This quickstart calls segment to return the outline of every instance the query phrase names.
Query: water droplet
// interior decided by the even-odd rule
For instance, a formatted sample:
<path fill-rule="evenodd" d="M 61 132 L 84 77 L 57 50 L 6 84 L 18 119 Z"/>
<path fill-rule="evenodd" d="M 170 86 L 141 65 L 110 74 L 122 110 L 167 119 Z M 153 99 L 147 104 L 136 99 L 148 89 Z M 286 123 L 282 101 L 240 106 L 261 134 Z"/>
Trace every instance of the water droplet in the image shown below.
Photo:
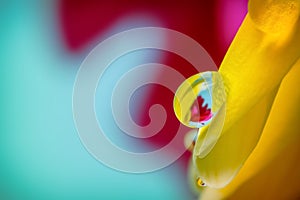
<path fill-rule="evenodd" d="M 176 92 L 174 100 L 174 110 L 176 115 L 180 122 L 189 127 L 196 128 L 200 128 L 210 123 L 212 119 L 217 113 L 225 101 L 226 97 L 222 79 L 220 74 L 217 72 L 204 72 L 192 76 L 185 80 L 180 86 Z"/>
<path fill-rule="evenodd" d="M 197 178 L 196 181 L 197 186 L 204 187 L 206 186 L 206 183 L 204 182 L 199 178 Z"/>

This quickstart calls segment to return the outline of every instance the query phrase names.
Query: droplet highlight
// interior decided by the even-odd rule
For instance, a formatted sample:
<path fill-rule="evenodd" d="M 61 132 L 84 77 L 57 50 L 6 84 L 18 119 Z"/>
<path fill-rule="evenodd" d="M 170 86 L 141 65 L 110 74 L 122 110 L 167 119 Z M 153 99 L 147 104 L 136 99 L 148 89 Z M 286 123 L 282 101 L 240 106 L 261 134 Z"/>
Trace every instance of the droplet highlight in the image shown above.
<path fill-rule="evenodd" d="M 175 95 L 173 104 L 176 117 L 178 118 L 180 122 L 189 127 L 196 128 L 200 128 L 210 123 L 213 118 L 217 113 L 220 109 L 223 104 L 226 100 L 226 96 L 221 75 L 217 72 L 204 72 L 192 76 L 185 80 L 179 87 Z"/>

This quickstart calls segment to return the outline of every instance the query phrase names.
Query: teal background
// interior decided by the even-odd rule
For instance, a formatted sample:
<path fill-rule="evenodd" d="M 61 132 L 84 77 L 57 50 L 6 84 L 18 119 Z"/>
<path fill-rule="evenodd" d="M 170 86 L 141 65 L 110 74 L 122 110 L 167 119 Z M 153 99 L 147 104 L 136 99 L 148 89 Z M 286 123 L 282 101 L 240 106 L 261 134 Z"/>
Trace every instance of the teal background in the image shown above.
<path fill-rule="evenodd" d="M 144 174 L 129 174 L 116 171 L 105 166 L 96 160 L 85 150 L 78 137 L 73 120 L 72 111 L 72 91 L 77 71 L 87 52 L 82 52 L 75 56 L 65 52 L 58 29 L 56 1 L 0 1 L 0 87 L 1 91 L 0 108 L 1 112 L 0 119 L 0 199 L 115 199 L 191 199 L 195 198 L 189 191 L 186 181 L 186 175 L 177 163 L 156 172 Z"/>

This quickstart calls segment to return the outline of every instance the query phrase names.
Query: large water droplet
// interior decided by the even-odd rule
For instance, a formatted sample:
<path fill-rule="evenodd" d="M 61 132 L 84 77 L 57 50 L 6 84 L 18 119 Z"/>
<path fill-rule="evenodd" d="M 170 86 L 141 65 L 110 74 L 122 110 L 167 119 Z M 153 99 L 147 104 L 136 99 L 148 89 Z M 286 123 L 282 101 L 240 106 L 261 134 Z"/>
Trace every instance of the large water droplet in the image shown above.
<path fill-rule="evenodd" d="M 200 128 L 210 123 L 213 118 L 217 113 L 226 100 L 226 96 L 221 75 L 217 72 L 204 72 L 192 76 L 185 80 L 180 86 L 176 92 L 174 100 L 174 110 L 176 115 L 180 122 L 189 127 L 196 128 Z"/>

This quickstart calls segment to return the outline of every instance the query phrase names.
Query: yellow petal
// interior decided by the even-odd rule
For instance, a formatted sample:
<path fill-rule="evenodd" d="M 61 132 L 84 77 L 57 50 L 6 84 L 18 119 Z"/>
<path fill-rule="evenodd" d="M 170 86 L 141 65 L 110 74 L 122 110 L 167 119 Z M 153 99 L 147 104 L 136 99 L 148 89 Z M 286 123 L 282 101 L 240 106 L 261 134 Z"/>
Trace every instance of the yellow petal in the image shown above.
<path fill-rule="evenodd" d="M 280 200 L 294 200 L 299 199 L 300 195 L 300 186 L 299 182 L 300 178 L 300 165 L 299 154 L 300 156 L 299 139 L 298 141 L 294 141 L 276 156 L 276 158 L 271 162 L 257 174 L 252 178 L 239 187 L 228 199 L 237 200 L 243 199 L 244 200 L 250 200 L 254 199 L 267 200 L 273 199 Z"/>
<path fill-rule="evenodd" d="M 227 95 L 226 116 L 222 133 L 220 138 L 211 151 L 206 157 L 202 158 L 194 156 L 194 160 L 198 170 L 200 178 L 204 180 L 208 186 L 218 188 L 223 187 L 231 181 L 257 144 L 274 98 L 274 92 L 282 79 L 299 57 L 300 51 L 299 5 L 299 1 L 286 0 L 285 3 L 295 3 L 293 8 L 289 12 L 285 12 L 286 7 L 276 1 L 267 1 L 269 5 L 264 7 L 258 6 L 261 10 L 256 13 L 251 9 L 249 10 L 251 17 L 247 16 L 244 21 L 225 57 L 220 69 L 220 72 L 223 78 Z M 287 25 L 291 27 L 280 31 L 275 34 L 270 32 L 270 27 L 269 22 L 276 18 L 279 25 L 287 21 L 294 24 Z M 254 20 L 255 18 L 259 19 L 258 15 L 264 15 L 263 20 Z M 210 126 L 218 126 L 218 122 L 212 122 Z M 259 2 L 252 2 L 259 4 Z"/>
<path fill-rule="evenodd" d="M 271 91 L 276 87 L 298 58 L 300 54 L 300 24 L 298 21 L 296 29 L 288 33 L 292 36 L 288 40 L 279 36 L 274 38 L 274 36 L 268 33 L 261 32 L 249 17 L 247 16 L 229 49 L 220 68 L 220 72 L 223 78 L 228 97 L 227 100 L 227 117 L 225 129 L 230 127 L 239 118 L 240 118 L 252 107 L 267 93 Z"/>
<path fill-rule="evenodd" d="M 202 158 L 196 154 L 198 148 L 198 141 L 197 141 L 194 152 L 194 161 L 197 167 L 199 176 L 209 187 L 219 188 L 223 187 L 231 181 L 238 171 L 242 165 L 244 160 L 248 157 L 249 153 L 253 150 L 254 146 L 259 140 L 260 134 L 250 135 L 254 132 L 258 133 L 262 132 L 263 128 L 271 106 L 270 103 L 274 100 L 275 93 L 270 93 L 248 112 L 244 116 L 241 120 L 236 121 L 235 125 L 231 127 L 230 132 L 226 133 L 226 135 L 221 136 L 211 151 L 206 157 Z M 201 135 L 203 134 L 202 132 L 198 138 L 202 138 Z M 201 139 L 199 142 L 202 143 Z"/>
<path fill-rule="evenodd" d="M 288 145 L 285 149 L 278 154 L 272 162 L 271 162 L 254 176 L 235 189 L 233 193 L 228 194 L 224 194 L 224 190 L 218 191 L 210 188 L 203 191 L 200 197 L 201 200 L 218 200 L 222 199 L 239 200 L 254 200 L 252 199 L 267 200 L 273 199 L 280 200 L 294 200 L 299 199 L 300 195 L 300 182 L 299 184 L 300 176 L 300 163 L 299 154 L 300 156 L 299 140 L 297 140 Z"/>
<path fill-rule="evenodd" d="M 282 37 L 283 32 L 291 32 L 295 25 L 299 15 L 299 0 L 274 0 L 270 1 L 255 0 L 251 0 L 248 7 L 250 16 L 251 18 L 259 29 L 270 34 L 277 35 L 281 35 L 278 37 Z"/>
<path fill-rule="evenodd" d="M 273 105 L 268 119 L 260 140 L 258 144 L 235 179 L 227 186 L 223 189 L 218 191 L 214 190 L 209 190 L 205 192 L 204 196 L 221 195 L 224 197 L 228 196 L 235 192 L 234 196 L 243 195 L 245 196 L 239 199 L 246 199 L 247 194 L 246 190 L 250 191 L 254 188 L 257 188 L 257 193 L 262 194 L 267 192 L 267 189 L 272 190 L 272 193 L 277 195 L 278 198 L 292 197 L 296 194 L 300 195 L 300 169 L 300 164 L 299 160 L 300 150 L 299 118 L 300 110 L 300 90 L 296 88 L 300 85 L 300 80 L 299 76 L 300 72 L 300 58 L 283 80 L 281 84 Z M 260 185 L 267 182 L 268 184 L 263 185 L 264 191 L 258 189 Z M 273 194 L 269 193 L 267 195 L 271 196 Z M 280 189 L 281 185 L 285 188 Z M 234 191 L 238 189 L 238 193 Z"/>

